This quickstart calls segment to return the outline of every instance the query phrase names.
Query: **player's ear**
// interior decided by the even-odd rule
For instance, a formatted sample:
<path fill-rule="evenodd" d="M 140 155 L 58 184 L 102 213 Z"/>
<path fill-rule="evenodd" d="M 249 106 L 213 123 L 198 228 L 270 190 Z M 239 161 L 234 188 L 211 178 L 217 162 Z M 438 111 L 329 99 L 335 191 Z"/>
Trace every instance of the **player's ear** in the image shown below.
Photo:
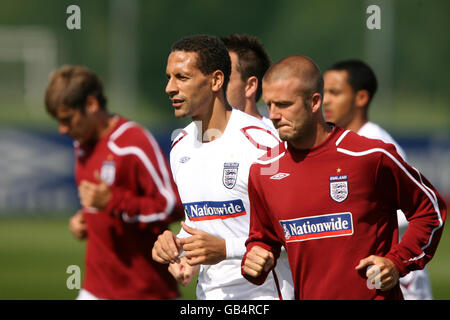
<path fill-rule="evenodd" d="M 321 94 L 316 92 L 311 96 L 310 103 L 312 112 L 315 113 L 318 111 L 320 111 L 321 113 L 322 98 Z"/>
<path fill-rule="evenodd" d="M 86 105 L 85 109 L 86 113 L 92 114 L 95 113 L 100 110 L 100 106 L 98 101 L 96 97 L 92 96 L 88 96 L 86 100 Z"/>
<path fill-rule="evenodd" d="M 212 73 L 212 80 L 211 82 L 212 86 L 212 90 L 215 92 L 219 92 L 222 88 L 224 84 L 224 74 L 221 70 L 217 70 Z"/>
<path fill-rule="evenodd" d="M 369 92 L 366 90 L 359 90 L 356 92 L 355 99 L 355 106 L 359 108 L 362 108 L 367 106 L 369 102 L 370 98 Z"/>
<path fill-rule="evenodd" d="M 245 89 L 245 96 L 246 98 L 250 98 L 256 94 L 258 87 L 258 85 L 260 85 L 257 77 L 256 76 L 252 76 L 247 79 Z"/>

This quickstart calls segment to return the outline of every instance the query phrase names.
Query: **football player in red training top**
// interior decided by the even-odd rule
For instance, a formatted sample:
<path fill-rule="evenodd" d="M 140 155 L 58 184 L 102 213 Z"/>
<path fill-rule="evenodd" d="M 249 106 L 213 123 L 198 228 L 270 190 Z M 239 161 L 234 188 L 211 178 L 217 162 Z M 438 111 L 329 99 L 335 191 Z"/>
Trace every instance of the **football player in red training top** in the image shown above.
<path fill-rule="evenodd" d="M 82 208 L 70 221 L 70 228 L 77 238 L 87 238 L 86 265 L 83 287 L 77 299 L 170 299 L 180 297 L 176 282 L 165 267 L 153 261 L 151 257 L 151 249 L 158 234 L 166 230 L 169 223 L 180 219 L 184 213 L 166 158 L 151 133 L 135 123 L 116 115 L 109 114 L 107 110 L 101 82 L 97 76 L 86 68 L 79 66 L 63 66 L 51 75 L 45 98 L 46 109 L 58 122 L 59 133 L 71 136 L 74 140 L 76 162 L 75 173 Z"/>
<path fill-rule="evenodd" d="M 378 140 L 369 139 L 325 122 L 322 112 L 323 80 L 319 69 L 313 61 L 303 56 L 289 56 L 268 69 L 263 81 L 263 97 L 269 108 L 270 117 L 284 142 L 267 154 L 266 158 L 251 166 L 249 180 L 249 198 L 252 212 L 249 237 L 246 243 L 247 250 L 242 263 L 242 273 L 252 283 L 261 284 L 274 265 L 282 246 L 286 247 L 294 281 L 296 299 L 403 299 L 398 279 L 413 270 L 420 269 L 433 257 L 442 233 L 446 212 L 445 204 L 433 186 L 418 171 L 407 164 L 398 154 L 394 146 Z M 398 243 L 397 209 L 401 209 L 409 222 L 409 228 Z M 274 161 L 278 162 L 278 172 L 271 175 L 260 174 Z"/>

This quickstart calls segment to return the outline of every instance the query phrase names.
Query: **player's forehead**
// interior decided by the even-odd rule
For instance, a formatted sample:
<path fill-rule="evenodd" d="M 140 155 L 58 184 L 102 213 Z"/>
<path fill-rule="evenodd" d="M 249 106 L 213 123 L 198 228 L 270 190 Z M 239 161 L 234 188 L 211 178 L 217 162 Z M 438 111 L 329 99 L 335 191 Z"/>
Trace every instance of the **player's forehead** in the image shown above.
<path fill-rule="evenodd" d="M 172 51 L 169 56 L 168 59 L 166 71 L 168 73 L 172 73 L 184 71 L 194 72 L 199 70 L 197 66 L 198 56 L 198 52 L 176 51 Z"/>
<path fill-rule="evenodd" d="M 348 84 L 348 72 L 345 70 L 329 70 L 325 72 L 324 77 L 324 86 L 343 86 L 347 84 Z"/>
<path fill-rule="evenodd" d="M 73 108 L 63 105 L 61 105 L 56 108 L 56 110 L 55 115 L 56 119 L 61 120 L 72 118 L 74 116 L 81 110 Z"/>
<path fill-rule="evenodd" d="M 265 101 L 267 99 L 276 101 L 277 100 L 289 100 L 301 94 L 302 87 L 301 82 L 298 78 L 294 77 L 288 77 L 290 78 L 285 78 L 269 81 L 264 80 L 262 85 L 263 91 L 263 97 Z"/>

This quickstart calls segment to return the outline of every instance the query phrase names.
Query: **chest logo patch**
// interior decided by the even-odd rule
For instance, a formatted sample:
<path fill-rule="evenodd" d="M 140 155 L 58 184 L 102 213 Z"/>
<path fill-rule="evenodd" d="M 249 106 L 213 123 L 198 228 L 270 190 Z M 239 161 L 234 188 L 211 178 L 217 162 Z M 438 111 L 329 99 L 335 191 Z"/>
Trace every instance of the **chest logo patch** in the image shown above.
<path fill-rule="evenodd" d="M 223 177 L 222 181 L 225 187 L 229 189 L 231 189 L 235 186 L 237 179 L 239 163 L 233 162 L 228 162 L 224 163 L 223 173 Z"/>
<path fill-rule="evenodd" d="M 348 184 L 348 175 L 341 175 L 337 176 L 329 176 L 330 195 L 333 200 L 337 202 L 343 202 L 347 198 L 349 193 Z"/>
<path fill-rule="evenodd" d="M 278 173 L 270 177 L 270 179 L 275 180 L 280 180 L 285 178 L 289 176 L 291 174 L 287 173 L 283 173 L 281 172 L 279 173 Z"/>
<path fill-rule="evenodd" d="M 181 163 L 185 163 L 190 160 L 190 157 L 186 156 L 182 156 L 184 157 L 180 158 L 179 162 Z"/>
<path fill-rule="evenodd" d="M 338 213 L 315 216 L 285 220 L 280 220 L 281 227 L 283 228 L 285 238 L 287 243 L 291 242 L 302 241 L 325 238 L 333 237 L 348 236 L 353 234 L 353 229 L 352 214 L 348 211 L 343 213 Z"/>
<path fill-rule="evenodd" d="M 105 182 L 108 186 L 110 186 L 114 183 L 116 170 L 114 161 L 104 161 L 101 168 L 100 172 L 100 176 L 101 180 Z"/>
<path fill-rule="evenodd" d="M 243 203 L 241 199 L 236 200 L 220 201 L 205 201 L 186 203 L 183 204 L 185 212 L 189 219 L 193 221 L 199 221 L 221 219 L 235 218 L 246 214 L 246 210 Z"/>

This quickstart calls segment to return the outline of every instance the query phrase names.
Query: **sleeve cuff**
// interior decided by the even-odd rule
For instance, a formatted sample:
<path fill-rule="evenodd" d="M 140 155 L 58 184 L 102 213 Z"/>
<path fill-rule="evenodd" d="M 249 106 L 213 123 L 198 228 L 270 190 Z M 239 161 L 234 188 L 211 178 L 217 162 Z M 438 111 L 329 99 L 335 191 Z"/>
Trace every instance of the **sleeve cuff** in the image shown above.
<path fill-rule="evenodd" d="M 402 259 L 395 255 L 391 253 L 389 253 L 384 257 L 390 259 L 396 266 L 398 270 L 400 278 L 401 277 L 402 277 L 409 273 L 410 271 L 402 260 Z"/>

